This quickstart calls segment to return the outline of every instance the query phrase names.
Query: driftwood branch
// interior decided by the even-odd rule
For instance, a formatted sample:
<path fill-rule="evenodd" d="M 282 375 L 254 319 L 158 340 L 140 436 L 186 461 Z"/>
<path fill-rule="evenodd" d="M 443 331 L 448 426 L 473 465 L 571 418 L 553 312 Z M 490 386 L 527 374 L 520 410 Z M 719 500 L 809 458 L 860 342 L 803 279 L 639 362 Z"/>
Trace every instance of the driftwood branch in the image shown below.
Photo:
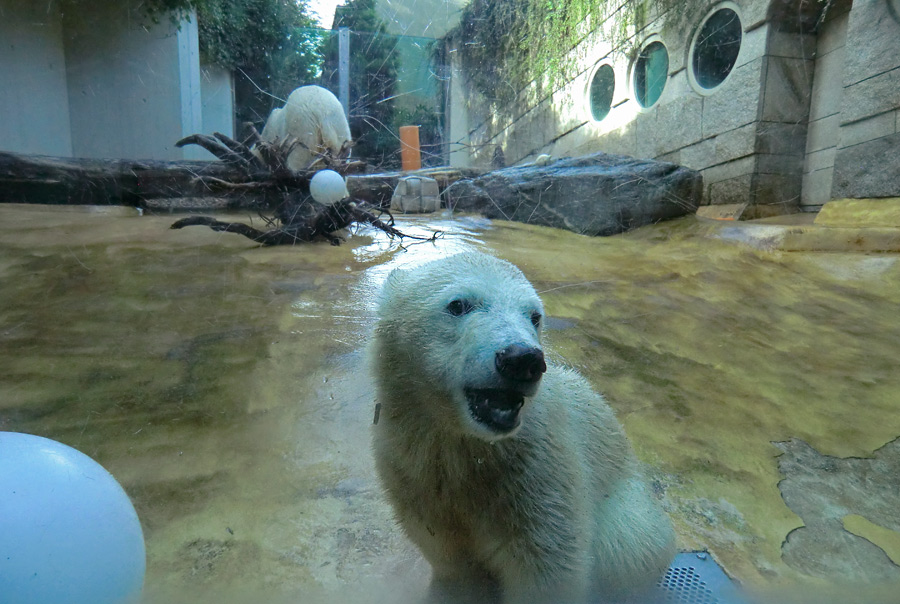
<path fill-rule="evenodd" d="M 406 238 L 423 241 L 433 241 L 441 236 L 442 232 L 435 232 L 429 237 L 409 235 L 394 228 L 392 215 L 388 224 L 383 221 L 363 205 L 350 197 L 328 206 L 321 206 L 311 214 L 306 216 L 292 215 L 290 220 L 281 226 L 265 231 L 260 230 L 243 223 L 230 223 L 203 216 L 192 216 L 179 220 L 171 225 L 171 229 L 179 229 L 189 226 L 206 226 L 218 232 L 230 232 L 242 235 L 264 246 L 287 245 L 314 241 L 319 238 L 324 238 L 334 245 L 340 245 L 341 239 L 333 233 L 348 227 L 355 223 L 368 223 L 385 232 L 391 237 Z"/>
<path fill-rule="evenodd" d="M 191 144 L 195 144 L 202 147 L 227 164 L 231 164 L 243 169 L 249 174 L 254 158 L 251 154 L 250 159 L 240 152 L 240 149 L 234 149 L 219 140 L 218 135 L 217 137 L 201 134 L 193 134 L 176 142 L 175 146 L 179 148 Z"/>

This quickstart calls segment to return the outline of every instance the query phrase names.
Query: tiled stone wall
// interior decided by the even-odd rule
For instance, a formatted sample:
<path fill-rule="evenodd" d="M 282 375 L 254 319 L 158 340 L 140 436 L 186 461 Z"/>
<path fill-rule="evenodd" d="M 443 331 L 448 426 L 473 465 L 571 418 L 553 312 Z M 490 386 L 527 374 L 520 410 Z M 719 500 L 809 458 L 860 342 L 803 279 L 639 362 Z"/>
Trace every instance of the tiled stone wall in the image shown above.
<path fill-rule="evenodd" d="M 854 2 L 847 27 L 847 49 L 843 69 L 840 122 L 834 161 L 834 176 L 831 194 L 832 198 L 855 197 L 881 197 L 900 196 L 900 92 L 900 3 L 865 1 Z"/>
<path fill-rule="evenodd" d="M 685 2 L 683 15 L 660 15 L 633 38 L 639 41 L 657 34 L 669 52 L 669 78 L 660 101 L 649 109 L 641 109 L 631 95 L 629 57 L 606 46 L 599 35 L 590 36 L 575 50 L 583 67 L 579 75 L 558 90 L 537 99 L 527 90 L 509 107 L 495 107 L 469 99 L 465 105 L 474 165 L 487 165 L 497 145 L 503 147 L 508 163 L 523 162 L 541 153 L 562 156 L 604 151 L 676 162 L 704 173 L 704 204 L 751 203 L 757 215 L 795 211 L 802 203 L 813 206 L 835 197 L 865 195 L 898 187 L 898 179 L 859 174 L 872 171 L 871 160 L 900 143 L 900 26 L 892 18 L 885 1 L 858 0 L 851 14 L 848 0 L 833 1 L 816 34 L 812 33 L 824 4 L 782 0 L 738 0 L 744 34 L 736 66 L 723 84 L 710 94 L 699 94 L 689 83 L 686 62 L 692 35 L 715 2 Z M 587 90 L 597 63 L 611 63 L 617 76 L 612 111 L 598 123 L 590 115 Z M 900 151 L 879 160 L 898 174 Z M 676 19 L 681 27 L 668 27 L 666 19 Z"/>
<path fill-rule="evenodd" d="M 851 3 L 845 2 L 828 13 L 818 33 L 815 63 L 815 76 L 813 85 L 802 187 L 801 205 L 809 207 L 820 206 L 831 199 L 835 154 L 840 121 L 843 89 L 843 70 Z"/>
<path fill-rule="evenodd" d="M 764 132 L 776 133 L 767 139 L 772 153 L 785 151 L 773 147 L 784 144 L 785 135 L 805 135 L 805 131 L 784 123 L 805 116 L 805 107 L 798 111 L 772 96 L 767 107 L 761 89 L 770 69 L 773 89 L 792 91 L 806 75 L 800 65 L 808 60 L 788 54 L 772 58 L 767 55 L 770 28 L 766 22 L 768 1 L 746 0 L 737 3 L 745 32 L 735 67 L 724 83 L 711 94 L 700 94 L 690 86 L 686 63 L 692 36 L 714 3 L 685 3 L 686 15 L 677 15 L 678 27 L 669 26 L 664 13 L 633 37 L 638 42 L 657 35 L 667 48 L 669 59 L 669 77 L 659 103 L 648 109 L 640 108 L 634 98 L 630 83 L 630 56 L 605 44 L 600 35 L 589 36 L 578 50 L 583 67 L 577 77 L 558 90 L 528 104 L 529 90 L 522 93 L 514 107 L 497 108 L 479 104 L 478 99 L 469 99 L 466 105 L 473 164 L 486 166 L 496 146 L 501 146 L 509 163 L 525 161 L 543 152 L 556 156 L 577 155 L 600 151 L 672 161 L 704 172 L 704 203 L 736 203 L 748 201 L 768 183 L 757 177 L 759 125 L 767 110 Z M 595 67 L 603 62 L 612 65 L 617 77 L 612 109 L 605 119 L 597 123 L 590 115 L 587 92 Z M 772 174 L 765 176 L 769 181 L 782 179 L 783 161 L 768 161 Z M 802 151 L 791 150 L 798 174 Z M 799 198 L 799 184 L 790 195 Z"/>
<path fill-rule="evenodd" d="M 762 109 L 759 122 L 757 122 L 755 156 L 757 160 L 757 167 L 751 191 L 750 202 L 758 206 L 772 206 L 763 211 L 758 207 L 758 213 L 782 213 L 791 211 L 798 207 L 801 195 L 802 174 L 814 68 L 815 37 L 802 31 L 782 31 L 774 21 L 769 25 L 767 53 L 764 58 L 766 69 L 762 84 Z"/>

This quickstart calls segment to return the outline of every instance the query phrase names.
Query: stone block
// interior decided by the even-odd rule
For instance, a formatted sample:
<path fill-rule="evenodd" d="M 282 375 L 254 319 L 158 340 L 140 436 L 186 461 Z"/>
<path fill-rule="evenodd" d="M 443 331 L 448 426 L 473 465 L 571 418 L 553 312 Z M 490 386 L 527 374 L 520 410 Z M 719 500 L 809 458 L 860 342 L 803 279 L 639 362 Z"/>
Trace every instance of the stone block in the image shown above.
<path fill-rule="evenodd" d="M 749 202 L 751 195 L 752 176 L 748 174 L 724 180 L 709 183 L 705 188 L 704 204 L 713 205 L 745 205 Z"/>
<path fill-rule="evenodd" d="M 671 71 L 668 77 L 665 86 L 657 103 L 654 108 L 675 100 L 679 97 L 676 93 L 677 85 L 673 88 L 671 84 Z"/>
<path fill-rule="evenodd" d="M 740 158 L 751 154 L 755 151 L 758 126 L 758 124 L 748 124 L 748 125 L 723 133 L 715 137 L 715 155 L 716 163 L 720 163 Z"/>
<path fill-rule="evenodd" d="M 832 194 L 834 198 L 891 197 L 900 196 L 900 179 L 896 178 L 900 171 L 900 133 L 895 133 L 865 143 L 837 150 L 835 158 L 834 179 Z"/>
<path fill-rule="evenodd" d="M 507 143 L 502 146 L 504 153 L 504 157 L 506 165 L 511 165 L 520 162 L 529 154 L 534 150 L 530 146 L 522 145 L 523 139 L 517 136 L 515 131 L 511 131 L 509 137 L 504 137 Z M 493 159 L 494 152 L 491 145 L 485 145 L 484 150 L 478 153 L 479 160 L 477 164 L 479 166 L 489 167 Z"/>
<path fill-rule="evenodd" d="M 546 113 L 542 111 L 543 107 L 539 106 L 530 111 L 523 113 L 509 125 L 512 132 L 512 136 L 519 138 L 526 138 L 530 139 L 525 145 L 531 147 L 543 145 L 546 141 L 546 130 L 549 120 Z"/>
<path fill-rule="evenodd" d="M 618 129 L 605 133 L 601 138 L 599 147 L 592 150 L 601 150 L 608 153 L 632 156 L 637 156 L 637 130 L 632 123 Z"/>
<path fill-rule="evenodd" d="M 658 107 L 656 137 L 657 137 L 659 153 L 666 153 L 689 145 L 702 139 L 702 115 L 703 99 L 696 95 L 688 94 L 680 97 L 674 101 Z"/>
<path fill-rule="evenodd" d="M 679 150 L 669 153 L 667 153 L 656 158 L 658 162 L 659 161 L 668 162 L 676 164 L 683 165 L 681 161 L 681 151 Z M 684 167 L 690 167 L 689 165 Z"/>
<path fill-rule="evenodd" d="M 802 181 L 801 198 L 801 205 L 808 205 L 812 206 L 821 205 L 827 202 L 831 199 L 831 194 L 834 168 L 827 168 L 804 174 Z"/>
<path fill-rule="evenodd" d="M 765 59 L 761 58 L 740 67 L 736 67 L 730 76 L 714 94 L 703 98 L 703 137 L 707 138 L 746 125 L 759 119 L 761 100 L 761 85 L 763 77 L 763 67 Z"/>
<path fill-rule="evenodd" d="M 805 123 L 759 122 L 756 127 L 756 151 L 760 153 L 791 155 L 802 155 L 806 152 L 808 128 Z"/>
<path fill-rule="evenodd" d="M 879 115 L 857 122 L 850 124 L 841 124 L 839 132 L 839 141 L 838 148 L 844 148 L 849 147 L 880 138 L 895 132 L 896 124 L 896 117 L 895 112 L 890 112 Z"/>
<path fill-rule="evenodd" d="M 844 85 L 847 86 L 891 70 L 900 66 L 900 25 L 891 13 L 891 8 L 887 1 L 854 2 L 850 15 L 847 34 L 847 47 L 853 51 L 847 52 L 843 77 Z"/>
<path fill-rule="evenodd" d="M 657 106 L 647 111 L 637 114 L 634 124 L 636 132 L 636 156 L 642 158 L 653 158 L 661 154 L 657 138 Z"/>
<path fill-rule="evenodd" d="M 807 139 L 807 152 L 811 152 L 827 148 L 836 146 L 838 142 L 840 125 L 840 114 L 835 114 L 809 123 L 809 127 Z"/>
<path fill-rule="evenodd" d="M 691 42 L 688 34 L 682 37 L 680 36 L 673 39 L 667 39 L 666 43 L 669 59 L 669 72 L 670 76 L 678 73 L 688 68 L 686 63 L 688 54 L 685 45 Z"/>
<path fill-rule="evenodd" d="M 877 115 L 900 107 L 900 67 L 890 71 L 843 88 L 843 95 L 841 101 L 841 119 L 843 123 L 854 122 L 864 118 Z"/>
<path fill-rule="evenodd" d="M 825 2 L 812 2 L 793 0 L 767 0 L 766 5 L 766 15 L 771 25 L 780 31 L 789 32 L 806 32 L 810 34 L 814 34 L 816 27 L 824 13 Z"/>
<path fill-rule="evenodd" d="M 750 204 L 757 206 L 779 206 L 779 211 L 774 214 L 792 213 L 799 207 L 800 203 L 802 180 L 798 174 L 794 175 L 766 173 L 759 173 L 754 176 Z"/>
<path fill-rule="evenodd" d="M 768 15 L 770 1 L 766 0 L 750 0 L 741 2 L 742 24 L 745 30 L 754 30 L 765 25 Z"/>
<path fill-rule="evenodd" d="M 750 31 L 745 31 L 742 37 L 740 50 L 734 67 L 739 67 L 758 59 L 762 58 L 766 53 L 766 48 L 770 26 L 767 24 Z"/>
<path fill-rule="evenodd" d="M 761 174 L 771 174 L 792 175 L 796 177 L 802 174 L 803 162 L 803 157 L 794 155 L 762 154 L 757 154 L 757 172 Z"/>
<path fill-rule="evenodd" d="M 845 12 L 837 16 L 830 20 L 826 19 L 825 23 L 818 36 L 816 48 L 816 53 L 817 57 L 821 57 L 830 53 L 837 49 L 845 47 L 847 35 L 849 19 L 849 12 Z"/>
<path fill-rule="evenodd" d="M 697 170 L 701 170 L 721 162 L 717 161 L 716 152 L 716 138 L 711 138 L 682 148 L 679 152 L 680 163 L 686 167 Z"/>
<path fill-rule="evenodd" d="M 768 56 L 767 61 L 762 119 L 766 121 L 795 123 L 808 120 L 814 64 L 809 60 Z"/>
<path fill-rule="evenodd" d="M 681 70 L 670 74 L 666 85 L 666 89 L 670 94 L 665 94 L 661 97 L 659 105 L 664 106 L 669 103 L 682 101 L 687 96 L 697 96 L 692 94 L 693 90 L 688 81 L 686 70 Z"/>
<path fill-rule="evenodd" d="M 833 168 L 835 156 L 836 148 L 832 147 L 807 154 L 804 169 L 805 174 L 831 168 Z"/>
<path fill-rule="evenodd" d="M 814 58 L 816 54 L 816 36 L 808 33 L 798 33 L 773 30 L 769 36 L 769 40 L 767 54 L 772 56 L 810 60 Z"/>
<path fill-rule="evenodd" d="M 842 73 L 845 52 L 841 49 L 818 58 L 815 62 L 815 69 L 809 120 L 819 119 L 840 112 L 843 92 Z"/>
<path fill-rule="evenodd" d="M 628 63 L 623 59 L 617 61 L 613 66 L 615 77 L 615 86 L 612 103 L 613 107 L 615 107 L 626 103 L 632 99 L 632 89 L 629 83 L 629 76 Z"/>
<path fill-rule="evenodd" d="M 704 183 L 709 184 L 735 178 L 746 175 L 752 175 L 756 169 L 756 156 L 749 156 L 737 160 L 713 166 L 702 171 Z"/>

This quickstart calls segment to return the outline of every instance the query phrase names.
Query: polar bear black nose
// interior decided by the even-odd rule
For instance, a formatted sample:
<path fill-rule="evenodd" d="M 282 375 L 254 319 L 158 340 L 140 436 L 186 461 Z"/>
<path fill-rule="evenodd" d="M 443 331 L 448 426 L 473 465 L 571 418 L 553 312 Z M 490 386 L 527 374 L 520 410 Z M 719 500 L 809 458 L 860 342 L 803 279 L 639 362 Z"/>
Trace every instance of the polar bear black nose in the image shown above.
<path fill-rule="evenodd" d="M 515 381 L 526 382 L 537 382 L 546 370 L 546 366 L 542 349 L 517 344 L 513 344 L 496 353 L 495 364 L 497 370 L 502 376 Z"/>

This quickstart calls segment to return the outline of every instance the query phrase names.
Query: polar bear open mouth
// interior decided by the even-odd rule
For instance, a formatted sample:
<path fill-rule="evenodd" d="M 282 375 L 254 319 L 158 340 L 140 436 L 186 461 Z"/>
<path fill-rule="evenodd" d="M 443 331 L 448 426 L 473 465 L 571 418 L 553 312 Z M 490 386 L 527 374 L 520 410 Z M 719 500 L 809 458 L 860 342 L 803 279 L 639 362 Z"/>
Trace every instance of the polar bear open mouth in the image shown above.
<path fill-rule="evenodd" d="M 524 395 L 514 390 L 502 389 L 475 389 L 465 388 L 465 394 L 471 415 L 475 420 L 496 432 L 511 432 L 519 425 L 519 412 L 524 403 Z"/>

